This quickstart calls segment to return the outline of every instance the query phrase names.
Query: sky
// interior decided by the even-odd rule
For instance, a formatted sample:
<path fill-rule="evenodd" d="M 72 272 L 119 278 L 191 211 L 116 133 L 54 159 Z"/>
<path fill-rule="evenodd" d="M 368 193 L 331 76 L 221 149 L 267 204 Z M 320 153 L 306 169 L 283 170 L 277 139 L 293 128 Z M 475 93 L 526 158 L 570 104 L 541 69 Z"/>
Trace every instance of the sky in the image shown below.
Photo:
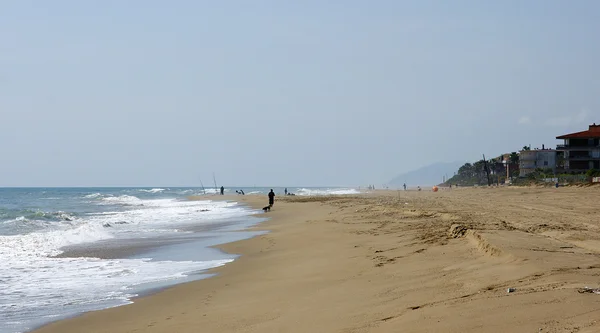
<path fill-rule="evenodd" d="M 534 147 L 557 145 L 556 136 L 585 129 L 593 122 L 600 123 L 599 1 L 525 0 L 484 1 L 378 0 L 289 1 L 117 0 L 6 0 L 0 6 L 0 186 L 195 186 L 212 182 L 213 171 L 219 184 L 229 186 L 352 186 L 385 183 L 401 173 L 437 162 L 470 161 L 514 151 L 528 144 Z"/>

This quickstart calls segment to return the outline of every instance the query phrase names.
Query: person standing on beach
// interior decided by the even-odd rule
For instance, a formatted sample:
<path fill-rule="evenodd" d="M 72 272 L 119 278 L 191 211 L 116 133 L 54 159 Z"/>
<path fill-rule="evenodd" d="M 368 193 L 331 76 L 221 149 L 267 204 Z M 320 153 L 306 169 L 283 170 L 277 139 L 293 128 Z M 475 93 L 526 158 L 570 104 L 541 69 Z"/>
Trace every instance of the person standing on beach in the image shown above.
<path fill-rule="evenodd" d="M 273 190 L 272 188 L 268 194 L 269 202 L 269 206 L 273 206 L 274 202 L 275 192 L 274 194 Z"/>
<path fill-rule="evenodd" d="M 403 185 L 405 192 L 407 188 L 407 187 L 406 183 L 404 183 Z"/>
<path fill-rule="evenodd" d="M 220 194 L 223 195 L 224 195 L 224 188 L 222 185 L 220 189 Z"/>
<path fill-rule="evenodd" d="M 287 195 L 288 191 L 286 187 L 284 190 L 284 194 Z"/>

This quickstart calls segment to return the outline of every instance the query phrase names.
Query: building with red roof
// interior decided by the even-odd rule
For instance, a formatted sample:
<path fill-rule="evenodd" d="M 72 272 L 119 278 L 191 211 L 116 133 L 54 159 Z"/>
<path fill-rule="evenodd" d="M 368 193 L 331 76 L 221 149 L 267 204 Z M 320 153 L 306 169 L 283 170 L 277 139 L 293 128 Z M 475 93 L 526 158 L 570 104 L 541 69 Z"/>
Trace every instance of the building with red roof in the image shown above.
<path fill-rule="evenodd" d="M 585 171 L 591 169 L 600 169 L 600 125 L 593 124 L 589 126 L 589 130 L 559 136 L 555 139 L 564 140 L 564 144 L 557 145 L 557 151 L 562 152 L 563 166 L 566 171 Z"/>

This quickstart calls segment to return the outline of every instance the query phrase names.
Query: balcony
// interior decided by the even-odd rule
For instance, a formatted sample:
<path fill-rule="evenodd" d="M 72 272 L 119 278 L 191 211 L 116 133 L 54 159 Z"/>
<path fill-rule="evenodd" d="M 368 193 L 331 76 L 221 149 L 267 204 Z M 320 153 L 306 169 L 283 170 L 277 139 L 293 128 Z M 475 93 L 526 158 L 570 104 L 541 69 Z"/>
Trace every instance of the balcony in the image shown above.
<path fill-rule="evenodd" d="M 592 145 L 576 146 L 572 145 L 558 144 L 556 147 L 557 150 L 580 150 L 584 151 L 589 150 L 596 148 L 600 148 L 600 145 Z"/>
<path fill-rule="evenodd" d="M 589 156 L 570 156 L 569 155 L 568 160 L 600 160 L 600 157 L 595 157 L 591 156 L 587 155 Z"/>

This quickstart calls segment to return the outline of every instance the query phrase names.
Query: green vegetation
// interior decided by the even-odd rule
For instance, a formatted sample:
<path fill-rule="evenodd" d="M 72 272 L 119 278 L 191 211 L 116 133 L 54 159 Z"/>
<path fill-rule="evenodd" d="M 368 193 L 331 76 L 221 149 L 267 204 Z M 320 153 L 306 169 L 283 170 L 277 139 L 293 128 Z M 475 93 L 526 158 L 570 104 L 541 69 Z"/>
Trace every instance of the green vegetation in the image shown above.
<path fill-rule="evenodd" d="M 589 183 L 592 177 L 600 177 L 600 170 L 596 169 L 589 170 L 585 173 L 578 173 L 574 172 L 557 174 L 550 168 L 537 168 L 534 172 L 530 173 L 523 177 L 519 177 L 519 170 L 512 170 L 510 175 L 512 184 L 521 185 L 546 184 L 550 185 L 554 183 L 554 179 L 558 178 L 560 184 L 582 184 Z M 488 181 L 483 159 L 473 163 L 467 163 L 460 167 L 453 177 L 447 180 L 445 185 L 473 186 L 476 185 L 484 186 L 488 185 Z M 488 160 L 488 165 L 492 184 L 503 183 L 507 177 L 506 172 L 506 166 L 502 162 L 502 156 Z M 509 156 L 508 160 L 511 165 L 518 165 L 519 161 L 519 154 L 513 151 Z M 564 161 L 564 157 L 559 156 L 558 161 L 559 169 Z M 529 147 L 525 146 L 523 150 L 528 150 Z"/>
<path fill-rule="evenodd" d="M 555 172 L 550 168 L 536 168 L 534 172 L 527 174 L 526 178 L 529 180 L 541 180 L 545 179 L 554 178 L 555 176 Z"/>
<path fill-rule="evenodd" d="M 485 168 L 485 164 L 483 160 L 480 160 L 474 163 L 467 163 L 460 167 L 455 175 L 446 181 L 445 185 L 458 185 L 463 186 L 484 185 L 488 185 L 488 180 Z M 498 182 L 503 183 L 506 178 L 506 170 L 505 166 L 502 162 L 502 156 L 491 159 L 486 162 L 490 172 L 490 177 L 493 184 Z M 518 154 L 514 153 L 516 158 L 518 164 Z"/>
<path fill-rule="evenodd" d="M 600 170 L 596 169 L 591 169 L 587 171 L 586 174 L 587 177 L 600 177 Z"/>

